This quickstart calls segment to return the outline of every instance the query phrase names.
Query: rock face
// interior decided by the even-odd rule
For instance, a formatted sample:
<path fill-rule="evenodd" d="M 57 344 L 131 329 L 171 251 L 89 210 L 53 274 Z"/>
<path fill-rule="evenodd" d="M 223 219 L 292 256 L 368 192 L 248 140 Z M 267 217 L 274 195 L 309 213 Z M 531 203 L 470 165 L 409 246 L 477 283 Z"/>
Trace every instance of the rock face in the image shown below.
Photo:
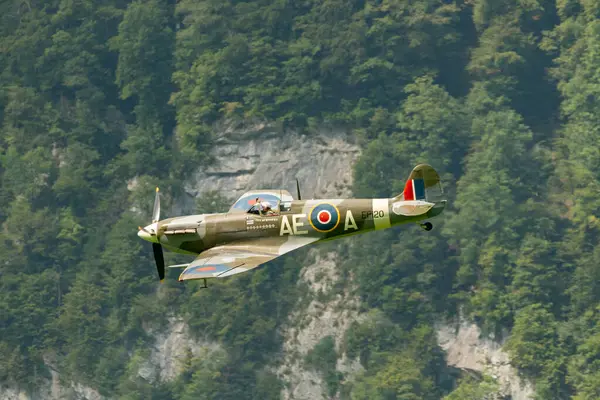
<path fill-rule="evenodd" d="M 518 377 L 517 372 L 511 365 L 508 354 L 501 349 L 505 340 L 500 342 L 487 338 L 482 338 L 480 329 L 475 324 L 461 319 L 458 324 L 438 324 L 438 343 L 447 353 L 447 364 L 460 369 L 475 371 L 486 374 L 496 379 L 500 387 L 500 395 L 515 400 L 529 400 L 533 398 L 534 389 L 530 382 L 523 381 Z"/>
<path fill-rule="evenodd" d="M 155 344 L 150 350 L 148 358 L 143 362 L 138 371 L 138 375 L 149 382 L 157 380 L 164 381 L 169 381 L 175 378 L 182 369 L 187 357 L 206 356 L 221 348 L 219 344 L 213 342 L 194 340 L 189 332 L 188 326 L 180 319 L 171 317 L 167 327 L 156 332 L 147 331 L 155 336 Z M 65 399 L 74 400 L 101 400 L 106 399 L 92 388 L 73 382 L 66 385 L 60 381 L 59 372 L 54 368 L 52 363 L 46 360 L 52 379 L 42 381 L 35 392 L 29 393 L 14 386 L 0 386 L 0 400 L 61 400 Z"/>
<path fill-rule="evenodd" d="M 65 399 L 74 400 L 103 400 L 104 398 L 94 389 L 75 382 L 71 382 L 66 385 L 60 381 L 59 373 L 52 366 L 48 366 L 52 378 L 48 380 L 43 380 L 34 392 L 28 392 L 17 387 L 11 386 L 5 387 L 0 385 L 0 400 L 61 400 Z"/>
<path fill-rule="evenodd" d="M 352 167 L 360 154 L 359 147 L 354 143 L 352 134 L 339 130 L 324 130 L 307 134 L 302 134 L 296 131 L 282 131 L 275 126 L 263 123 L 244 124 L 229 122 L 224 122 L 217 128 L 216 143 L 210 154 L 215 157 L 215 164 L 206 169 L 199 170 L 185 187 L 186 196 L 179 205 L 179 212 L 186 213 L 195 208 L 194 199 L 215 191 L 232 200 L 236 199 L 247 190 L 256 189 L 284 189 L 296 196 L 296 177 L 300 183 L 302 199 L 349 197 L 352 180 Z"/>
<path fill-rule="evenodd" d="M 336 351 L 339 357 L 336 369 L 344 374 L 346 378 L 363 368 L 358 360 L 349 360 L 341 353 L 340 349 L 344 334 L 352 322 L 360 318 L 358 311 L 359 300 L 354 298 L 346 291 L 341 294 L 332 294 L 333 286 L 338 277 L 337 270 L 337 252 L 331 252 L 321 253 L 314 248 L 310 251 L 315 257 L 315 262 L 303 268 L 300 274 L 301 280 L 308 284 L 310 301 L 306 307 L 298 307 L 292 314 L 283 330 L 284 341 L 283 350 L 283 365 L 276 371 L 285 384 L 282 396 L 284 400 L 317 400 L 329 398 L 325 396 L 326 388 L 322 378 L 319 373 L 306 367 L 303 361 L 306 355 L 322 339 L 328 336 L 334 337 Z M 304 299 L 300 299 L 299 304 L 304 304 Z"/>
<path fill-rule="evenodd" d="M 216 350 L 220 349 L 220 345 L 214 342 L 194 340 L 190 334 L 188 326 L 180 319 L 172 317 L 166 329 L 154 334 L 155 342 L 151 350 L 148 358 L 138 371 L 138 375 L 151 382 L 157 379 L 161 381 L 169 381 L 177 377 L 182 370 L 187 357 L 195 357 L 201 354 L 205 356 Z"/>

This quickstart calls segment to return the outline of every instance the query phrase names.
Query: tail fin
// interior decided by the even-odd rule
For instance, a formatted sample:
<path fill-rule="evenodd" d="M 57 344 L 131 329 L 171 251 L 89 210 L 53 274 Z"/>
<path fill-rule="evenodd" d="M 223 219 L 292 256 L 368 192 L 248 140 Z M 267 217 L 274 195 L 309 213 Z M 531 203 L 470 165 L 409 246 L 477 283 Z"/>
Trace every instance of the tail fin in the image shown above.
<path fill-rule="evenodd" d="M 407 201 L 410 200 L 426 200 L 425 191 L 425 187 L 424 180 L 419 177 L 410 177 L 406 182 L 403 193 L 403 199 Z"/>
<path fill-rule="evenodd" d="M 403 200 L 405 201 L 418 200 L 430 202 L 435 202 L 441 198 L 443 192 L 441 187 L 439 174 L 429 165 L 425 164 L 418 164 L 413 170 L 407 180 L 402 194 L 393 199 L 398 200 Z"/>

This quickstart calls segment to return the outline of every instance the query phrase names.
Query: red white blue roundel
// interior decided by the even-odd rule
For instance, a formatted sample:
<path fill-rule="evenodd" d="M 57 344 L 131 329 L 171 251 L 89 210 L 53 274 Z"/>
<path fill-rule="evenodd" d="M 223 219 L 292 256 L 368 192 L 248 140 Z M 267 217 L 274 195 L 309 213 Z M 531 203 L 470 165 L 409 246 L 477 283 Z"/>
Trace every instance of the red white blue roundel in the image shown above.
<path fill-rule="evenodd" d="M 339 223 L 340 219 L 340 215 L 338 209 L 334 206 L 330 204 L 324 203 L 314 206 L 310 213 L 309 221 L 312 227 L 316 230 L 320 232 L 327 232 L 331 231 L 335 229 Z"/>

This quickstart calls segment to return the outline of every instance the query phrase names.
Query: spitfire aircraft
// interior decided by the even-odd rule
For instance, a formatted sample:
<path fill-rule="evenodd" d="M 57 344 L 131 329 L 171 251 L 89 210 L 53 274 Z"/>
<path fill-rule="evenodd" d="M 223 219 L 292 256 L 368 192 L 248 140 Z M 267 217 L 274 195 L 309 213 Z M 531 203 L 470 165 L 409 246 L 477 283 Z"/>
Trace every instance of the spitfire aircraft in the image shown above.
<path fill-rule="evenodd" d="M 417 223 L 426 231 L 432 230 L 432 224 L 423 220 L 439 215 L 446 206 L 438 173 L 426 163 L 415 166 L 406 183 L 403 193 L 392 198 L 302 200 L 297 182 L 298 199 L 294 199 L 287 190 L 255 190 L 244 193 L 226 213 L 192 215 L 160 220 L 160 197 L 157 187 L 151 225 L 139 229 L 138 236 L 152 243 L 154 255 L 160 280 L 164 280 L 165 268 L 162 246 L 173 252 L 196 255 L 195 259 L 188 264 L 169 266 L 173 268 L 185 268 L 179 277 L 179 281 L 203 279 L 205 288 L 208 278 L 222 278 L 248 271 L 289 252 L 310 244 L 386 228 L 405 223 Z"/>

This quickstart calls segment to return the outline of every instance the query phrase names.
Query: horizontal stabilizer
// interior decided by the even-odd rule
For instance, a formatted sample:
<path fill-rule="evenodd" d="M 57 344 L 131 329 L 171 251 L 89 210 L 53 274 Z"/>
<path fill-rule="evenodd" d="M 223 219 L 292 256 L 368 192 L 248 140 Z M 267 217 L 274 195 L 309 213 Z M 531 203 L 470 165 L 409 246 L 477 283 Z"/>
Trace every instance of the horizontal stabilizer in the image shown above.
<path fill-rule="evenodd" d="M 436 204 L 420 200 L 410 200 L 408 201 L 397 201 L 392 204 L 392 211 L 397 215 L 412 216 L 416 216 L 425 214 Z"/>

